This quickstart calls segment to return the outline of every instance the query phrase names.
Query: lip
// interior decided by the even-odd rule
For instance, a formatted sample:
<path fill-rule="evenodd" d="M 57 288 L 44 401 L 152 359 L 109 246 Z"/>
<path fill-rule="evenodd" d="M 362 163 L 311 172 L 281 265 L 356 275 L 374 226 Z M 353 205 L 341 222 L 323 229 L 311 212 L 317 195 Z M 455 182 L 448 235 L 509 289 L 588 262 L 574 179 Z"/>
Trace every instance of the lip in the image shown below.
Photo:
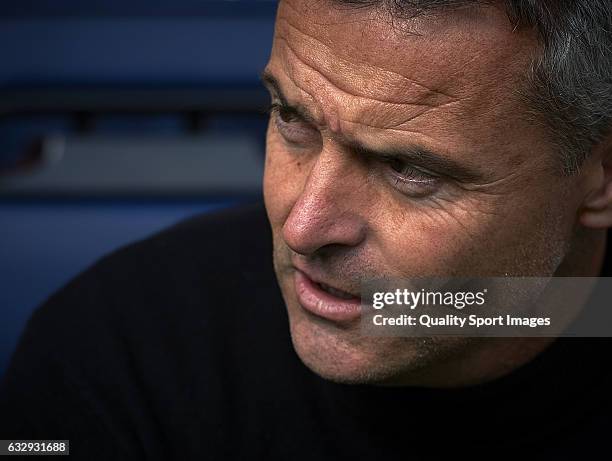
<path fill-rule="evenodd" d="M 304 309 L 315 315 L 334 322 L 347 323 L 355 320 L 359 318 L 361 314 L 361 302 L 360 298 L 348 299 L 344 299 L 333 295 L 323 290 L 311 279 L 304 273 L 296 268 L 294 278 L 295 288 L 298 301 Z"/>

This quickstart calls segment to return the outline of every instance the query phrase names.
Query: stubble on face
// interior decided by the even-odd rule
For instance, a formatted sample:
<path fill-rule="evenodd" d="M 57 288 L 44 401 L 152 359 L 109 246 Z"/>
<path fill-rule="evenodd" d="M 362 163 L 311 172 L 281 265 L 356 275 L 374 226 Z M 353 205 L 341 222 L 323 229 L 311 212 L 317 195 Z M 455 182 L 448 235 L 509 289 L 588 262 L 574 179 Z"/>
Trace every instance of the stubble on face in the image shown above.
<path fill-rule="evenodd" d="M 339 325 L 306 312 L 297 302 L 293 279 L 297 265 L 311 268 L 324 276 L 330 285 L 355 293 L 361 281 L 381 277 L 442 276 L 553 275 L 565 256 L 574 226 L 573 216 L 567 211 L 579 197 L 580 184 L 569 184 L 555 174 L 554 159 L 541 128 L 527 121 L 516 89 L 537 46 L 533 35 L 513 33 L 503 10 L 494 8 L 463 11 L 410 20 L 398 27 L 378 10 L 335 8 L 327 1 L 284 0 L 280 3 L 271 58 L 266 70 L 278 87 L 270 91 L 283 90 L 282 99 L 308 110 L 307 128 L 282 133 L 273 116 L 268 129 L 264 195 L 274 238 L 274 261 L 278 280 L 288 309 L 293 345 L 305 364 L 324 377 L 341 382 L 422 383 L 450 365 L 459 374 L 465 359 L 480 348 L 484 341 L 466 338 L 364 338 L 357 324 Z M 441 186 L 431 191 L 416 183 L 401 191 L 388 180 L 387 167 L 354 151 L 347 140 L 356 140 L 373 151 L 419 147 L 444 155 L 475 175 L 445 178 Z"/>

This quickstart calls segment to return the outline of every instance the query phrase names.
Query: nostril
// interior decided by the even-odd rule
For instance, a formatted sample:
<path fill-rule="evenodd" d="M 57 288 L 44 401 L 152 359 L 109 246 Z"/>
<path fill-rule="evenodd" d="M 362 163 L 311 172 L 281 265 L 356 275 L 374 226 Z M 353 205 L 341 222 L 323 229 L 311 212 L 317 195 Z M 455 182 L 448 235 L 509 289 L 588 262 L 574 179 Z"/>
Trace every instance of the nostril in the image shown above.
<path fill-rule="evenodd" d="M 309 226 L 307 223 L 299 222 L 289 219 L 283 227 L 283 238 L 290 249 L 299 254 L 304 255 L 308 255 L 314 253 L 322 244 L 321 236 L 317 231 L 317 226 Z"/>
<path fill-rule="evenodd" d="M 288 220 L 283 227 L 282 234 L 285 241 L 289 248 L 298 254 L 307 256 L 319 252 L 324 252 L 328 250 L 359 246 L 365 240 L 367 227 L 361 220 L 348 217 L 345 212 L 342 216 L 335 219 L 331 216 L 323 218 L 320 216 L 318 221 L 312 220 L 305 222 L 297 222 Z"/>

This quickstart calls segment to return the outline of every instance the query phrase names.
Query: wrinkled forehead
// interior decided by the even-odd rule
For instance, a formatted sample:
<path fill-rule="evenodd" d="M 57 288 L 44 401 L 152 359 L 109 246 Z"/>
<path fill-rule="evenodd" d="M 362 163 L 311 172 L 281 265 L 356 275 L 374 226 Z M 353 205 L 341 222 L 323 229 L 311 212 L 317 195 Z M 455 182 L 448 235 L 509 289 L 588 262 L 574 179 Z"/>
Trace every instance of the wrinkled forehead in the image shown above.
<path fill-rule="evenodd" d="M 500 85 L 517 77 L 535 51 L 536 41 L 532 33 L 515 32 L 502 6 L 492 6 L 443 11 L 407 18 L 393 17 L 383 9 L 374 7 L 356 7 L 329 0 L 314 1 L 302 0 L 281 0 L 277 17 L 274 46 L 284 64 L 289 70 L 299 64 L 312 68 L 330 80 L 345 77 L 346 90 L 363 89 L 376 93 L 403 92 L 408 88 L 422 94 L 424 98 L 444 99 L 444 95 L 466 96 L 475 88 Z"/>

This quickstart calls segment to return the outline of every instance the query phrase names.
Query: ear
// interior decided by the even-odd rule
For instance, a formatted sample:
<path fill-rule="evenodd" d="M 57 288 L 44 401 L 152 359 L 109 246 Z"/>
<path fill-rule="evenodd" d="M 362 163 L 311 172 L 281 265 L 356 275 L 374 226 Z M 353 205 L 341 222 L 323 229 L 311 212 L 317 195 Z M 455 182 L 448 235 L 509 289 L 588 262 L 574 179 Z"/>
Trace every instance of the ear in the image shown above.
<path fill-rule="evenodd" d="M 599 170 L 598 181 L 595 188 L 585 201 L 581 211 L 580 220 L 582 224 L 587 227 L 599 229 L 612 228 L 612 136 L 609 136 L 607 140 L 596 148 L 594 152 L 597 163 L 597 169 Z"/>

